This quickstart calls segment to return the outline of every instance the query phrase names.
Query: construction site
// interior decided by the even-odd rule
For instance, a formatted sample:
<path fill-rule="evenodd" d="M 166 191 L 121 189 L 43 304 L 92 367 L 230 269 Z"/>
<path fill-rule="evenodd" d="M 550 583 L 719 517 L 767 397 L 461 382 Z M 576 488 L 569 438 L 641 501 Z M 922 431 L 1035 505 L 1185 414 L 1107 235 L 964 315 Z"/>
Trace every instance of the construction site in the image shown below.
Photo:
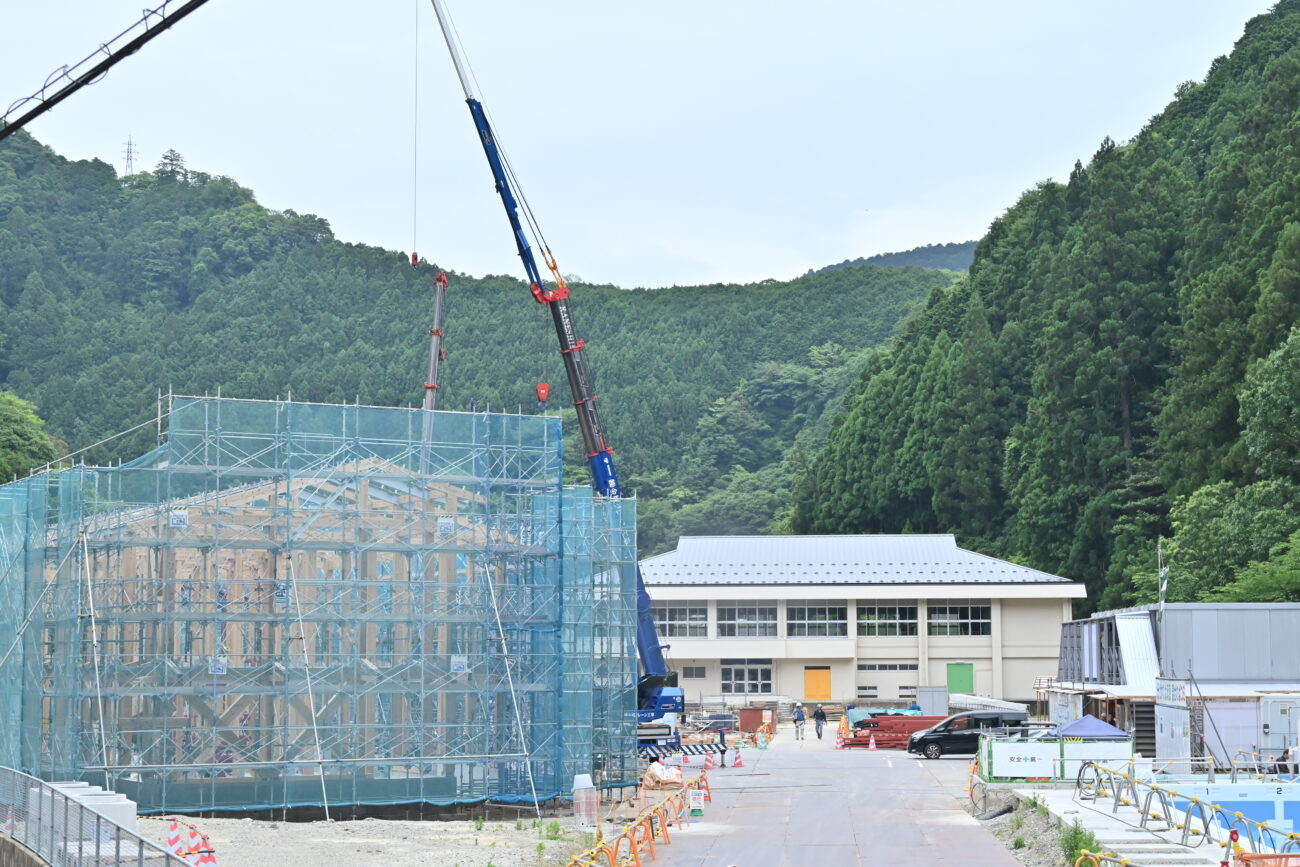
<path fill-rule="evenodd" d="M 45 779 L 87 779 L 133 799 L 142 813 L 391 804 L 543 801 L 565 794 L 575 774 L 594 774 L 601 785 L 635 780 L 635 503 L 561 485 L 561 435 L 559 418 L 175 396 L 158 447 L 115 468 L 79 466 L 39 473 L 0 487 L 0 634 L 14 637 L 0 660 L 0 763 Z"/>

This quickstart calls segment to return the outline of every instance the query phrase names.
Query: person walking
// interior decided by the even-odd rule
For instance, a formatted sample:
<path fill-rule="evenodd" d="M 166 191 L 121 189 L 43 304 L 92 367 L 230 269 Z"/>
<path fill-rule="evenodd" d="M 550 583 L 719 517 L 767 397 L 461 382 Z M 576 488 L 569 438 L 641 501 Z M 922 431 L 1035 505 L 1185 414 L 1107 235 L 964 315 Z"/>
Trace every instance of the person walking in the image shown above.
<path fill-rule="evenodd" d="M 792 718 L 795 730 L 795 740 L 804 740 L 804 730 L 806 719 L 806 715 L 802 704 L 796 703 L 792 713 Z"/>
<path fill-rule="evenodd" d="M 813 718 L 815 723 L 815 728 L 817 739 L 822 739 L 824 727 L 827 721 L 827 716 L 822 706 L 818 705 L 813 714 Z"/>

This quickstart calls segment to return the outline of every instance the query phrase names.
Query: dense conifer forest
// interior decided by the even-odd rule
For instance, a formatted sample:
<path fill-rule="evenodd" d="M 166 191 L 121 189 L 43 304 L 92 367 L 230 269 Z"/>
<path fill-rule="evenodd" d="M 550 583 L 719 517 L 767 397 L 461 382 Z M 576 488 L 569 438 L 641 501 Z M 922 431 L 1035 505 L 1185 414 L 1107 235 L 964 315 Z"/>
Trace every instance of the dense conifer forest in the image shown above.
<path fill-rule="evenodd" d="M 268 210 L 234 180 L 194 170 L 172 151 L 152 170 L 121 179 L 106 163 L 67 161 L 22 132 L 0 145 L 0 387 L 11 393 L 0 407 L 0 452 L 11 429 L 12 460 L 0 462 L 5 478 L 51 459 L 64 446 L 80 448 L 153 417 L 157 391 L 393 405 L 417 404 L 421 399 L 434 276 L 441 267 L 451 272 L 440 407 L 536 411 L 535 383 L 552 383 L 551 412 L 567 405 L 567 387 L 548 314 L 514 275 L 471 278 L 454 272 L 454 250 L 441 262 L 412 268 L 407 254 L 341 242 L 321 217 Z M 949 284 L 954 275 L 918 268 L 859 268 L 803 277 L 791 282 L 624 290 L 609 286 L 576 286 L 571 302 L 625 486 L 641 495 L 642 552 L 671 548 L 679 532 L 764 532 L 781 517 L 802 455 L 819 447 L 868 347 L 879 345 L 935 288 Z M 154 444 L 151 429 L 86 454 L 90 462 L 132 457 Z M 574 425 L 569 426 L 569 481 L 587 480 Z M 20 398 L 35 404 L 54 445 Z"/>
<path fill-rule="evenodd" d="M 1300 434 L 1296 423 L 1300 382 L 1300 41 L 1300 1 L 1286 0 L 1249 23 L 1231 56 L 1215 59 L 1203 81 L 1181 84 L 1171 103 L 1128 142 L 1103 141 L 1089 162 L 1077 164 L 1066 183 L 1045 181 L 1022 195 L 979 242 L 968 277 L 936 292 L 889 346 L 871 357 L 827 449 L 813 460 L 795 495 L 793 527 L 804 533 L 956 531 L 967 545 L 1089 583 L 1091 607 L 1151 600 L 1156 592 L 1156 540 L 1164 537 L 1171 599 L 1300 600 Z"/>

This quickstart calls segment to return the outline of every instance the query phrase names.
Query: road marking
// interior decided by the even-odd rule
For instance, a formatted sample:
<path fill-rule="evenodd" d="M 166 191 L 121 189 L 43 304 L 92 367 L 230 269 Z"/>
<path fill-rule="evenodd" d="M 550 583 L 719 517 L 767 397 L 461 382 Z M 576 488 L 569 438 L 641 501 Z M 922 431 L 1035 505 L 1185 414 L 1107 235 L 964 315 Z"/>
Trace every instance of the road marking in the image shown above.
<path fill-rule="evenodd" d="M 887 759 L 887 763 L 888 767 L 892 768 L 893 766 L 892 759 Z"/>

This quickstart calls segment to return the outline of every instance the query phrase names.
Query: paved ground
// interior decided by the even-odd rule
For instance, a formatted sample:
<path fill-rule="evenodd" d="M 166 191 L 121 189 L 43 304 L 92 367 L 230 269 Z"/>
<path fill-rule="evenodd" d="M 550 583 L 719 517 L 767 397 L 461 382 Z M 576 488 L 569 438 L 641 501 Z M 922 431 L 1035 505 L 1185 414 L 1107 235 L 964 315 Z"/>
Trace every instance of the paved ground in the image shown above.
<path fill-rule="evenodd" d="M 787 728 L 768 750 L 743 750 L 744 767 L 719 769 L 709 775 L 714 802 L 706 806 L 704 819 L 673 832 L 671 845 L 658 849 L 657 867 L 786 867 L 953 863 L 969 867 L 1018 867 L 1008 850 L 963 810 L 969 756 L 927 761 L 899 751 L 834 750 L 833 731 L 828 731 L 826 740 L 795 741 Z"/>

